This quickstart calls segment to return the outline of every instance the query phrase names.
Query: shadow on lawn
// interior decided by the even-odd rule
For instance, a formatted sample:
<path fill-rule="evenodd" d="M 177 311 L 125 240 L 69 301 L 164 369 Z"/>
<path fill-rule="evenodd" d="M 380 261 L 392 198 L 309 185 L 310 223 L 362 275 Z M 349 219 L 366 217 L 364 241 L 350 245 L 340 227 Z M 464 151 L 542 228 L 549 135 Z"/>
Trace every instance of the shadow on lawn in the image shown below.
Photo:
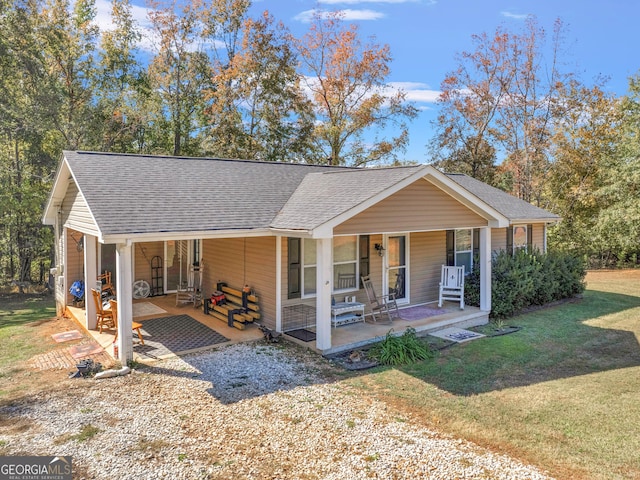
<path fill-rule="evenodd" d="M 640 366 L 640 345 L 637 338 L 640 333 L 640 316 L 627 311 L 640 306 L 640 297 L 597 291 L 587 291 L 583 299 L 512 318 L 507 323 L 523 327 L 519 332 L 503 336 L 483 338 L 448 349 L 432 360 L 403 368 L 403 371 L 456 395 L 471 395 L 616 369 Z"/>

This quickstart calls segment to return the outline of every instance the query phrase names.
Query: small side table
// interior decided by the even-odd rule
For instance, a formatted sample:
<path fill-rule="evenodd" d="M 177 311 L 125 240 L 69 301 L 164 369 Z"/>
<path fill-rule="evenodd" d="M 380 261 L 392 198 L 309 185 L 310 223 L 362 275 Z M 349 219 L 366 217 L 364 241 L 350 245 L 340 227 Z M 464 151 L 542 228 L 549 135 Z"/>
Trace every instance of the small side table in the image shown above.
<path fill-rule="evenodd" d="M 364 312 L 365 306 L 363 303 L 355 302 L 338 302 L 331 306 L 331 320 L 333 328 L 343 325 L 351 324 L 365 320 Z"/>

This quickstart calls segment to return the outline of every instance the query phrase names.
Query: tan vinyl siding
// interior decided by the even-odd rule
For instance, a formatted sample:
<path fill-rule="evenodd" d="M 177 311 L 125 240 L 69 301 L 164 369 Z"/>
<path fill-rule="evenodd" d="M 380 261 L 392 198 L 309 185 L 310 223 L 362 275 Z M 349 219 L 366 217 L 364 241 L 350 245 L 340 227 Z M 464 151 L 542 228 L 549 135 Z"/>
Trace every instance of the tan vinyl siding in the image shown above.
<path fill-rule="evenodd" d="M 421 304 L 436 301 L 438 300 L 438 288 L 440 280 L 441 266 L 446 263 L 446 231 L 435 231 L 437 232 L 419 233 L 414 233 L 410 235 L 410 298 L 411 304 Z"/>
<path fill-rule="evenodd" d="M 423 231 L 456 228 L 466 228 L 486 226 L 488 222 L 424 179 L 421 179 L 348 220 L 334 229 L 334 234 L 352 234 L 365 233 Z"/>
<path fill-rule="evenodd" d="M 534 248 L 538 249 L 542 252 L 544 252 L 544 224 L 532 224 L 533 229 L 532 238 Z"/>
<path fill-rule="evenodd" d="M 153 257 L 159 256 L 164 260 L 164 242 L 159 241 L 157 242 L 144 242 L 136 243 L 134 250 L 135 254 L 134 273 L 134 281 L 140 280 L 144 280 L 152 286 L 151 262 Z M 165 266 L 161 261 L 161 267 Z M 160 273 L 164 275 L 162 268 Z"/>
<path fill-rule="evenodd" d="M 491 251 L 494 252 L 504 250 L 506 250 L 507 244 L 507 228 L 492 228 L 491 231 Z"/>
<path fill-rule="evenodd" d="M 203 279 L 203 290 L 205 297 L 210 295 L 215 289 L 218 282 L 224 282 L 232 288 L 241 289 L 246 283 L 254 290 L 259 299 L 260 312 L 262 316 L 261 322 L 271 326 L 275 327 L 276 305 L 276 274 L 275 262 L 276 256 L 276 237 L 258 237 L 256 238 L 240 238 L 204 240 L 202 248 L 205 272 Z"/>
<path fill-rule="evenodd" d="M 87 205 L 74 182 L 70 182 L 64 199 L 62 204 L 63 218 L 63 226 L 86 232 L 99 237 L 99 232 Z"/>
<path fill-rule="evenodd" d="M 65 229 L 66 235 L 67 254 L 65 267 L 67 283 L 66 292 L 67 304 L 71 304 L 74 298 L 68 291 L 71 286 L 75 281 L 80 280 L 84 281 L 84 251 L 78 251 L 77 245 L 76 241 L 82 237 L 82 233 L 69 229 Z"/>
<path fill-rule="evenodd" d="M 499 229 L 492 229 L 491 236 L 492 234 L 492 251 L 506 250 L 507 244 L 507 228 L 501 228 Z M 542 252 L 544 252 L 544 236 L 545 226 L 542 222 L 537 224 L 527 224 L 532 226 L 532 233 L 533 247 L 538 249 Z M 512 226 L 508 228 L 514 228 Z"/>

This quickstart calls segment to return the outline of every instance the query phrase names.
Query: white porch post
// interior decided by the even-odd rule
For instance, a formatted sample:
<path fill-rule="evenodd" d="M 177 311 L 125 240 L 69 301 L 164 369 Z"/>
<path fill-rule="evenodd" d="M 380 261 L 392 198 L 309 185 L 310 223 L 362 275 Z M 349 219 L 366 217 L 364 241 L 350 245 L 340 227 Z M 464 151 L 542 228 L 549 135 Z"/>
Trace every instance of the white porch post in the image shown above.
<path fill-rule="evenodd" d="M 84 278 L 85 288 L 85 316 L 86 314 L 85 325 L 88 330 L 97 329 L 97 315 L 95 303 L 93 299 L 91 289 L 96 287 L 97 277 L 97 244 L 95 236 L 85 234 L 83 239 L 84 245 L 84 258 L 85 274 Z"/>
<path fill-rule="evenodd" d="M 491 310 L 491 287 L 492 279 L 491 236 L 491 228 L 487 227 L 480 228 L 479 238 L 480 242 L 479 248 L 480 282 L 480 310 L 488 312 Z"/>
<path fill-rule="evenodd" d="M 276 286 L 275 284 L 276 292 L 276 310 L 275 329 L 278 333 L 282 331 L 282 246 L 283 238 L 279 237 L 276 237 Z"/>
<path fill-rule="evenodd" d="M 117 273 L 116 278 L 116 286 L 118 305 L 118 310 L 117 314 L 118 322 L 118 340 L 119 358 L 124 366 L 133 359 L 132 324 L 132 247 L 131 242 L 116 244 Z"/>
<path fill-rule="evenodd" d="M 316 291 L 317 295 L 316 300 L 316 347 L 320 350 L 326 350 L 331 348 L 331 310 L 332 278 L 332 238 L 316 239 Z"/>

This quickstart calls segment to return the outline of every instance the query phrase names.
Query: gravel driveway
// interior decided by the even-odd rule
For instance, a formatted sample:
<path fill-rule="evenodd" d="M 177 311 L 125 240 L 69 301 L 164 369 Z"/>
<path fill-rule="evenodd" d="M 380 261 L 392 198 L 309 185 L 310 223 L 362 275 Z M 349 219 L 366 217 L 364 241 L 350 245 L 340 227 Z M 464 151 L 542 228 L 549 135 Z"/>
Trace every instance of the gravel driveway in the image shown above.
<path fill-rule="evenodd" d="M 444 479 L 464 478 L 535 479 L 549 478 L 536 469 L 504 456 L 494 454 L 473 444 L 419 426 L 409 418 L 401 418 L 385 404 L 367 396 L 363 396 L 345 382 L 327 380 L 330 367 L 324 359 L 296 348 L 256 344 L 239 344 L 205 353 L 166 360 L 127 376 L 102 380 L 86 379 L 65 380 L 63 388 L 26 399 L 20 403 L 0 408 L 0 455 L 72 455 L 74 464 L 74 478 L 123 479 L 411 479 L 423 478 Z"/>

